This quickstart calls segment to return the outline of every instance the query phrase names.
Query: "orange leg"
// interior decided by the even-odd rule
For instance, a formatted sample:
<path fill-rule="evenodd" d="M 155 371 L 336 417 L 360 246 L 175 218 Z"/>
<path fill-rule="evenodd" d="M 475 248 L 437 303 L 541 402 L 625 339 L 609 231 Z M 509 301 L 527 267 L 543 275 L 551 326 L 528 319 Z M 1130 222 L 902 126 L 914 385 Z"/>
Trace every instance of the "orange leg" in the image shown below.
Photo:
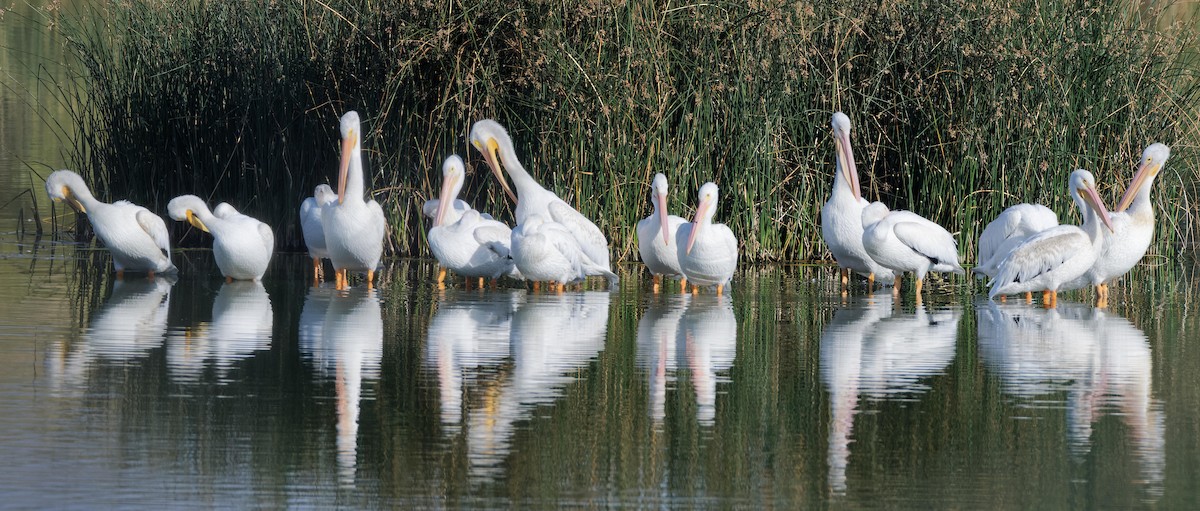
<path fill-rule="evenodd" d="M 848 286 L 850 270 L 847 268 L 843 268 L 839 270 L 841 283 L 843 288 Z"/>
<path fill-rule="evenodd" d="M 437 286 L 439 290 L 444 289 L 444 281 L 447 271 L 445 268 L 440 268 L 436 282 L 437 282 Z"/>
<path fill-rule="evenodd" d="M 875 276 L 873 272 L 868 275 L 868 292 L 872 291 L 874 286 L 875 278 Z"/>
<path fill-rule="evenodd" d="M 367 271 L 367 286 L 368 290 L 374 289 L 373 283 L 374 281 L 374 277 L 375 271 L 372 269 Z"/>
<path fill-rule="evenodd" d="M 155 272 L 153 271 L 149 271 L 147 276 L 147 280 L 153 282 L 155 279 Z"/>
<path fill-rule="evenodd" d="M 718 284 L 716 290 L 716 295 L 721 297 L 723 293 L 723 289 L 724 285 L 722 284 Z"/>
<path fill-rule="evenodd" d="M 660 290 L 660 286 L 662 281 L 662 276 L 656 274 L 652 276 L 653 284 L 652 288 L 654 294 L 658 294 Z"/>
<path fill-rule="evenodd" d="M 535 293 L 539 291 L 540 287 L 540 282 L 536 281 L 534 281 L 533 284 L 533 290 Z"/>
<path fill-rule="evenodd" d="M 681 294 L 686 293 L 687 285 L 687 278 L 683 277 L 680 282 L 680 292 Z"/>
<path fill-rule="evenodd" d="M 123 269 L 121 270 L 117 270 L 116 274 L 117 280 L 124 280 L 124 271 Z"/>
<path fill-rule="evenodd" d="M 225 282 L 228 283 L 232 283 L 234 279 L 230 276 L 226 276 L 225 278 Z"/>
<path fill-rule="evenodd" d="M 321 265 L 320 258 L 312 257 L 313 265 L 313 278 L 314 288 L 318 285 L 321 279 Z"/>
<path fill-rule="evenodd" d="M 478 289 L 483 289 L 484 287 L 484 279 L 483 277 L 479 277 L 478 280 Z"/>
<path fill-rule="evenodd" d="M 917 296 L 919 301 L 922 292 L 923 286 L 923 279 L 921 278 L 917 278 L 916 281 L 915 291 Z"/>
<path fill-rule="evenodd" d="M 893 291 L 893 296 L 899 296 L 901 291 L 902 283 L 902 275 L 897 275 L 894 282 Z"/>
<path fill-rule="evenodd" d="M 1032 304 L 1033 300 L 1032 293 L 1031 291 L 1027 291 L 1025 294 L 1025 300 L 1027 304 Z"/>

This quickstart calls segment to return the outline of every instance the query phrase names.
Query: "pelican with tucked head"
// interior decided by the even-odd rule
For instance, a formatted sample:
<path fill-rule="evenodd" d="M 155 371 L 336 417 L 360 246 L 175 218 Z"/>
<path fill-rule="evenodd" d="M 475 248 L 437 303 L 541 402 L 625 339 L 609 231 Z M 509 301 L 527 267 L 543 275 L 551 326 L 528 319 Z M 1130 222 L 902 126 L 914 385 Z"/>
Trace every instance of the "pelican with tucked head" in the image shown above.
<path fill-rule="evenodd" d="M 994 220 L 985 227 L 979 239 L 976 265 L 972 270 L 975 274 L 991 277 L 996 274 L 998 264 L 1013 248 L 1034 234 L 1059 225 L 1057 214 L 1044 205 L 1024 203 L 1011 206 L 1006 209 Z"/>
<path fill-rule="evenodd" d="M 508 195 L 517 202 L 514 214 L 518 227 L 534 215 L 540 215 L 544 221 L 561 224 L 576 242 L 587 261 L 586 267 L 592 269 L 590 275 L 603 275 L 609 278 L 610 286 L 617 282 L 611 270 L 607 239 L 599 228 L 591 221 L 558 197 L 555 193 L 544 188 L 533 179 L 516 156 L 512 140 L 502 126 L 494 120 L 486 119 L 473 124 L 470 134 L 471 144 L 480 152 Z M 516 189 L 515 194 L 504 177 L 504 169 L 508 172 Z M 525 269 L 518 264 L 518 268 L 525 275 Z"/>
<path fill-rule="evenodd" d="M 709 181 L 701 187 L 698 194 L 699 201 L 693 222 L 680 226 L 676 234 L 676 248 L 681 270 L 687 280 L 693 284 L 695 293 L 700 286 L 716 286 L 716 294 L 720 296 L 736 270 L 738 257 L 738 242 L 734 234 L 725 224 L 713 224 L 718 196 L 718 186 Z"/>
<path fill-rule="evenodd" d="M 667 207 L 668 183 L 665 175 L 659 172 L 653 179 L 651 189 L 651 202 L 653 206 L 653 214 L 638 222 L 636 231 L 638 239 L 639 255 L 653 276 L 653 290 L 657 294 L 663 277 L 681 277 L 682 273 L 679 263 L 677 250 L 672 244 L 679 228 L 688 222 L 684 218 L 669 214 Z M 686 277 L 680 281 L 681 293 L 686 289 Z"/>
<path fill-rule="evenodd" d="M 337 196 L 329 185 L 321 184 L 315 187 L 313 196 L 307 198 L 302 202 L 300 210 L 300 217 L 303 237 L 310 256 L 313 262 L 313 280 L 314 286 L 320 282 L 321 268 L 321 260 L 329 257 L 323 226 L 322 217 L 323 208 L 337 201 Z"/>
<path fill-rule="evenodd" d="M 87 215 L 95 234 L 112 255 L 118 279 L 123 278 L 125 271 L 144 272 L 152 279 L 156 273 L 173 273 L 177 271 L 170 258 L 169 234 L 161 217 L 142 207 L 123 200 L 109 204 L 96 200 L 79 174 L 69 170 L 59 170 L 49 175 L 46 182 L 46 190 L 51 200 L 67 202 L 76 212 Z"/>
<path fill-rule="evenodd" d="M 917 214 L 905 210 L 891 211 L 881 202 L 873 202 L 862 211 L 862 223 L 864 227 L 863 244 L 869 256 L 878 263 L 896 272 L 898 278 L 903 272 L 912 271 L 916 278 L 916 300 L 920 303 L 924 277 L 930 271 L 964 273 L 964 269 L 959 265 L 956 241 L 948 231 L 939 225 Z M 898 295 L 900 284 L 898 280 L 892 291 Z"/>
<path fill-rule="evenodd" d="M 386 221 L 381 207 L 375 200 L 364 200 L 365 184 L 362 163 L 361 127 L 358 113 L 350 110 L 340 118 L 340 129 L 342 142 L 337 195 L 337 201 L 326 206 L 322 214 L 322 223 L 330 258 L 336 271 L 336 287 L 341 290 L 348 286 L 347 271 L 366 271 L 368 288 L 372 288 L 375 272 L 382 255 Z"/>
<path fill-rule="evenodd" d="M 512 231 L 507 225 L 489 218 L 483 218 L 481 214 L 464 203 L 465 209 L 457 212 L 457 219 L 451 223 L 446 220 L 459 202 L 456 198 L 464 183 L 465 171 L 462 159 L 456 155 L 450 155 L 443 164 L 443 183 L 432 227 L 428 233 L 429 248 L 443 268 L 439 273 L 437 283 L 441 289 L 447 268 L 460 275 L 467 278 L 467 288 L 472 280 L 485 278 L 495 279 L 503 275 L 520 276 L 516 272 L 510 249 Z"/>
<path fill-rule="evenodd" d="M 226 202 L 218 206 L 219 215 L 211 212 L 203 200 L 193 194 L 173 198 L 168 204 L 168 212 L 173 219 L 187 222 L 195 227 L 211 234 L 214 239 L 213 248 L 215 261 L 228 282 L 239 280 L 259 281 L 265 273 L 273 252 L 274 240 L 272 229 L 261 221 L 240 213 Z"/>
<path fill-rule="evenodd" d="M 840 111 L 833 115 L 831 123 L 836 152 L 834 181 L 829 200 L 823 206 L 821 212 L 821 226 L 823 238 L 842 271 L 842 286 L 848 285 L 850 271 L 866 276 L 871 286 L 877 280 L 884 284 L 892 284 L 895 279 L 895 272 L 874 261 L 863 246 L 863 230 L 862 211 L 869 203 L 861 194 L 854 155 L 849 136 L 851 128 L 849 117 Z"/>

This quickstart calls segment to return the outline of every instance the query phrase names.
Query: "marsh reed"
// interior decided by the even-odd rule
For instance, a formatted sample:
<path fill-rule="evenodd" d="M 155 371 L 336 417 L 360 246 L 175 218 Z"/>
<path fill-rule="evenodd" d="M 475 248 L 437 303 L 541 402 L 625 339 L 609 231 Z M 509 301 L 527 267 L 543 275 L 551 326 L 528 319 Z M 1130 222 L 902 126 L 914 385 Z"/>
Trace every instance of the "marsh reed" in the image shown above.
<path fill-rule="evenodd" d="M 299 248 L 298 204 L 316 185 L 335 179 L 338 115 L 353 108 L 363 116 L 368 170 L 376 198 L 388 212 L 393 254 L 426 255 L 419 203 L 437 192 L 442 158 L 454 152 L 468 157 L 468 181 L 461 198 L 506 220 L 512 209 L 465 138 L 473 120 L 493 116 L 508 127 L 522 159 L 539 180 L 590 217 L 609 235 L 617 259 L 637 259 L 633 225 L 648 213 L 648 182 L 660 170 L 671 180 L 673 212 L 689 215 L 698 185 L 713 179 L 723 190 L 718 220 L 728 223 L 742 241 L 746 260 L 810 260 L 828 257 L 820 236 L 818 212 L 832 182 L 833 150 L 828 124 L 833 110 L 850 114 L 865 196 L 925 215 L 956 232 L 963 254 L 974 254 L 977 235 L 994 215 L 1013 202 L 1040 201 L 1074 222 L 1065 191 L 1068 172 L 1082 166 L 1096 173 L 1106 200 L 1116 203 L 1144 146 L 1162 140 L 1174 151 L 1153 195 L 1162 213 L 1154 254 L 1172 254 L 1195 243 L 1198 95 L 1195 20 L 1153 4 L 1094 1 L 864 1 L 663 3 L 647 1 L 560 3 L 531 0 L 522 2 L 202 1 L 167 2 L 124 0 L 64 20 L 73 52 L 82 64 L 80 96 L 70 104 L 79 129 L 72 148 L 73 162 L 107 197 L 127 197 L 159 210 L 176 194 L 194 193 L 231 203 L 275 226 L 281 248 Z"/>

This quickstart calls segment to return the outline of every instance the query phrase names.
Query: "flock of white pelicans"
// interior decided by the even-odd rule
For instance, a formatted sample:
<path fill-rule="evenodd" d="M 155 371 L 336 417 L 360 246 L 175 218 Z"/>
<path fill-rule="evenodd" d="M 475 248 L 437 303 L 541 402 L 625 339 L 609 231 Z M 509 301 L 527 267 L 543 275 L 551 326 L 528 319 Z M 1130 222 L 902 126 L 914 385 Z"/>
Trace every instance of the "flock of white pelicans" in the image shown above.
<path fill-rule="evenodd" d="M 444 160 L 440 196 L 424 203 L 424 215 L 432 217 L 428 246 L 442 267 L 436 283 L 442 288 L 447 269 L 466 279 L 466 286 L 504 276 L 562 288 L 601 275 L 612 287 L 619 279 L 611 269 L 607 238 L 594 223 L 540 184 L 524 168 L 504 127 L 491 119 L 474 123 L 469 138 L 515 204 L 514 229 L 456 198 L 466 177 L 463 160 L 455 154 Z M 1068 189 L 1081 214 L 1081 225 L 1059 225 L 1056 213 L 1042 205 L 1018 204 L 1007 209 L 983 230 L 974 272 L 991 278 L 989 297 L 1042 292 L 1045 307 L 1055 306 L 1058 292 L 1096 286 L 1098 306 L 1107 305 L 1107 284 L 1125 274 L 1142 259 L 1152 240 L 1155 220 L 1149 189 L 1169 156 L 1168 146 L 1156 143 L 1144 149 L 1138 171 L 1112 214 L 1097 194 L 1094 176 L 1084 169 L 1072 172 Z M 911 211 L 891 211 L 881 202 L 868 203 L 861 194 L 847 116 L 839 111 L 831 120 L 837 163 L 831 195 L 821 210 L 822 234 L 841 271 L 843 289 L 853 272 L 899 291 L 901 274 L 914 272 L 917 300 L 921 301 L 923 281 L 929 271 L 963 273 L 954 236 L 941 226 Z M 317 281 L 323 259 L 329 258 L 336 272 L 335 287 L 348 288 L 347 272 L 366 272 L 366 286 L 371 286 L 382 255 L 386 226 L 383 210 L 374 200 L 365 200 L 360 120 L 352 110 L 339 120 L 342 141 L 337 191 L 322 183 L 300 208 L 301 223 Z M 710 182 L 700 187 L 694 221 L 668 214 L 668 180 L 660 172 L 651 183 L 652 214 L 637 224 L 638 248 L 658 293 L 664 278 L 680 278 L 680 292 L 713 286 L 720 295 L 737 269 L 738 241 L 728 226 L 713 223 L 719 187 Z M 126 272 L 173 273 L 168 232 L 162 217 L 125 200 L 109 204 L 96 200 L 80 176 L 66 169 L 52 173 L 45 182 L 49 196 L 87 214 L 96 235 L 112 253 L 118 279 Z M 168 202 L 168 215 L 212 234 L 215 261 L 227 280 L 261 280 L 275 247 L 272 228 L 223 202 L 211 210 L 197 195 L 183 195 Z"/>

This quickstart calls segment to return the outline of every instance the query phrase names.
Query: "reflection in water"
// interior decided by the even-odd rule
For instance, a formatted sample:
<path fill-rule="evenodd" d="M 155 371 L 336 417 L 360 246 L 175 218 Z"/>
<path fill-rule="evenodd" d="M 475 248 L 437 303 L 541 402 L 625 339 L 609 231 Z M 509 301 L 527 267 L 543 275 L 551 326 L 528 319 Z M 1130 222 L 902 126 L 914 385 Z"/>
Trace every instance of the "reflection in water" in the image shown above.
<path fill-rule="evenodd" d="M 235 281 L 223 284 L 215 297 L 212 309 L 212 322 L 202 323 L 193 328 L 173 332 L 168 336 L 167 363 L 172 378 L 180 382 L 197 382 L 209 363 L 217 370 L 217 380 L 223 382 L 235 362 L 253 356 L 255 351 L 269 350 L 272 336 L 273 316 L 270 298 L 260 281 Z"/>
<path fill-rule="evenodd" d="M 677 359 L 686 360 L 690 371 L 690 375 L 697 402 L 697 417 L 701 425 L 711 425 L 715 416 L 716 386 L 718 382 L 717 374 L 732 367 L 736 352 L 737 323 L 730 296 L 699 295 L 692 298 L 679 322 L 676 341 Z"/>
<path fill-rule="evenodd" d="M 511 322 L 517 294 L 513 292 L 477 294 L 457 293 L 451 291 L 441 300 L 429 325 L 425 363 L 436 369 L 440 393 L 441 422 L 449 433 L 455 433 L 462 422 L 464 381 L 471 382 L 470 371 L 477 368 L 499 366 L 509 355 Z"/>
<path fill-rule="evenodd" d="M 894 308 L 891 289 L 883 289 L 868 297 L 862 303 L 838 310 L 821 335 L 820 358 L 821 375 L 829 393 L 831 412 L 827 459 L 829 467 L 828 483 L 833 494 L 844 494 L 847 488 L 846 479 L 853 423 L 861 396 L 877 400 L 897 400 L 912 399 L 929 389 L 920 381 L 941 373 L 953 360 L 957 329 L 960 313 L 954 309 L 927 313 L 924 307 L 918 306 L 912 315 L 902 314 Z"/>
<path fill-rule="evenodd" d="M 649 378 L 650 415 L 656 426 L 661 425 L 665 416 L 665 398 L 669 375 L 673 374 L 676 369 L 676 352 L 674 348 L 680 319 L 686 310 L 690 294 L 663 294 L 652 297 L 648 307 L 639 321 L 637 336 L 637 364 L 646 370 Z"/>
<path fill-rule="evenodd" d="M 112 295 L 92 316 L 87 328 L 81 337 L 82 346 L 64 357 L 52 357 L 48 359 L 49 370 L 56 384 L 67 383 L 78 385 L 83 383 L 88 369 L 97 359 L 124 361 L 145 356 L 149 351 L 162 345 L 166 330 L 171 288 L 175 281 L 168 276 L 150 280 L 137 278 L 128 280 L 118 280 L 113 283 Z M 63 345 L 55 352 L 63 354 L 67 346 Z"/>
<path fill-rule="evenodd" d="M 301 316 L 300 351 L 317 369 L 323 377 L 334 377 L 337 396 L 337 459 L 341 484 L 351 486 L 355 483 L 361 387 L 364 379 L 379 379 L 383 345 L 383 326 L 381 303 L 374 290 L 357 288 L 347 291 L 336 291 L 329 287 L 309 288 Z"/>
<path fill-rule="evenodd" d="M 1079 304 L 1061 304 L 1056 310 L 1018 304 L 976 303 L 980 352 L 986 367 L 1000 377 L 1004 392 L 1022 401 L 1041 404 L 1054 394 L 1065 392 L 1068 423 L 1068 443 L 1073 456 L 1080 460 L 1091 451 L 1092 427 L 1106 411 L 1111 411 L 1127 425 L 1140 465 L 1142 482 L 1152 499 L 1161 496 L 1165 465 L 1165 422 L 1160 406 L 1151 398 L 1152 360 L 1149 343 L 1144 333 L 1124 318 L 1102 309 L 1095 309 Z"/>
<path fill-rule="evenodd" d="M 510 438 L 514 431 L 514 425 L 537 406 L 552 404 L 559 398 L 566 386 L 578 378 L 578 372 L 603 349 L 607 330 L 610 297 L 608 292 L 580 292 L 561 294 L 529 295 L 517 307 L 512 316 L 509 343 L 513 361 L 512 375 L 495 393 L 485 396 L 482 413 L 471 414 L 468 429 L 468 454 L 472 477 L 488 479 L 499 476 L 502 464 L 510 449 Z"/>

